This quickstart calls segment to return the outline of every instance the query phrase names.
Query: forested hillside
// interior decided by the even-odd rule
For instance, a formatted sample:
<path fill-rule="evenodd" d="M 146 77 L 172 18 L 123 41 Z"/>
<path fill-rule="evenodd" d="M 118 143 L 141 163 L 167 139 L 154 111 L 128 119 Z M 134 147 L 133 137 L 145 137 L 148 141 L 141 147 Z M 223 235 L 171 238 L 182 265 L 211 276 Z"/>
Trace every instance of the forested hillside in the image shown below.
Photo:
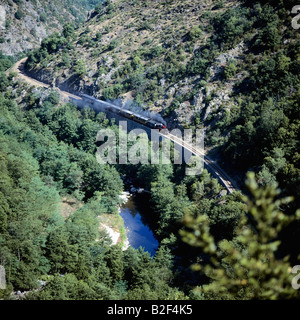
<path fill-rule="evenodd" d="M 262 183 L 272 183 L 276 181 L 290 194 L 299 194 L 299 120 L 298 97 L 299 75 L 298 70 L 299 32 L 291 27 L 293 1 L 261 1 L 256 3 L 244 1 L 186 1 L 141 1 L 108 1 L 97 8 L 86 23 L 77 30 L 69 29 L 61 35 L 57 34 L 46 40 L 40 48 L 30 54 L 27 67 L 31 74 L 43 81 L 77 92 L 82 91 L 106 99 L 134 99 L 144 107 L 161 112 L 170 127 L 179 126 L 192 128 L 206 127 L 206 148 L 220 148 L 221 161 L 226 159 L 238 180 L 243 182 L 245 172 L 250 168 L 258 172 Z"/>
<path fill-rule="evenodd" d="M 280 260 L 287 251 L 279 249 L 278 232 L 294 219 L 278 211 L 278 205 L 285 206 L 286 201 L 276 204 L 277 192 L 270 186 L 264 192 L 251 179 L 249 186 L 254 202 L 241 198 L 239 193 L 226 196 L 221 194 L 222 187 L 205 171 L 199 176 L 186 178 L 184 167 L 170 165 L 100 166 L 95 159 L 95 133 L 101 128 L 118 129 L 100 113 L 96 114 L 90 109 L 77 110 L 75 106 L 61 104 L 55 91 L 37 90 L 19 82 L 14 82 L 11 74 L 3 77 L 1 99 L 1 183 L 0 187 L 1 211 L 0 261 L 7 271 L 7 289 L 0 292 L 4 299 L 20 297 L 10 294 L 12 290 L 25 292 L 24 299 L 62 300 L 67 299 L 172 299 L 220 299 L 283 298 L 296 297 L 298 292 L 290 287 L 291 275 L 288 271 L 296 260 Z M 138 184 L 151 190 L 150 207 L 156 221 L 155 231 L 161 244 L 153 260 L 147 252 L 130 248 L 123 252 L 119 246 L 112 246 L 106 234 L 98 231 L 99 217 L 104 214 L 116 215 L 119 195 L 123 188 L 121 175 L 137 179 Z M 190 270 L 191 265 L 206 262 L 215 256 L 214 263 L 218 272 L 212 283 L 210 270 L 205 274 Z M 71 215 L 64 216 L 60 200 L 66 196 L 82 203 Z M 250 226 L 256 229 L 254 221 L 259 222 L 258 235 L 250 234 L 241 235 Z M 283 245 L 287 241 L 285 237 L 280 236 Z M 244 220 L 245 214 L 255 219 Z M 233 255 L 232 250 L 238 250 L 239 255 Z M 268 263 L 264 261 L 265 254 L 269 256 Z M 200 229 L 200 233 L 190 231 Z M 220 258 L 221 264 L 215 263 Z"/>
<path fill-rule="evenodd" d="M 98 130 L 107 128 L 118 131 L 118 126 L 103 113 L 61 102 L 57 89 L 35 88 L 19 80 L 16 74 L 7 71 L 18 58 L 0 54 L 0 265 L 6 266 L 7 290 L 0 290 L 0 298 L 15 299 L 17 290 L 28 292 L 21 298 L 39 300 L 138 299 L 299 299 L 299 291 L 292 288 L 292 267 L 299 264 L 300 209 L 299 116 L 300 92 L 299 73 L 300 53 L 299 30 L 293 29 L 291 10 L 296 1 L 235 1 L 107 0 L 100 4 L 85 1 L 82 6 L 96 5 L 86 22 L 77 26 L 69 22 L 41 41 L 41 45 L 29 53 L 25 71 L 30 76 L 70 92 L 90 94 L 105 100 L 122 99 L 136 102 L 143 108 L 160 112 L 170 128 L 206 128 L 205 149 L 235 178 L 241 189 L 229 195 L 205 169 L 199 176 L 185 176 L 185 165 L 165 164 L 98 165 L 95 154 L 99 145 L 95 142 Z M 142 250 L 128 249 L 123 251 L 119 245 L 112 246 L 107 234 L 99 230 L 100 215 L 117 216 L 125 179 L 151 192 L 146 204 L 153 221 L 152 229 L 161 244 L 154 257 Z M 69 214 L 65 214 L 62 204 L 66 198 L 76 204 Z"/>
<path fill-rule="evenodd" d="M 114 215 L 120 202 L 119 196 L 124 187 L 120 175 L 114 167 L 98 165 L 94 154 L 96 149 L 94 141 L 99 129 L 111 126 L 102 114 L 96 114 L 87 108 L 80 112 L 73 105 L 59 105 L 58 96 L 53 92 L 44 93 L 43 98 L 40 92 L 19 83 L 11 83 L 11 77 L 4 82 L 8 87 L 1 89 L 0 100 L 1 162 L 0 197 L 1 201 L 0 262 L 7 270 L 7 290 L 1 290 L 1 297 L 7 298 L 12 290 L 30 291 L 41 286 L 41 281 L 46 281 L 47 285 L 42 291 L 31 292 L 25 296 L 31 299 L 121 299 L 125 298 L 138 299 L 143 297 L 150 298 L 171 299 L 185 296 L 179 290 L 170 286 L 172 273 L 168 266 L 172 264 L 168 249 L 162 247 L 153 260 L 147 252 L 130 249 L 123 253 L 120 246 L 111 246 L 111 242 L 105 233 L 99 233 L 99 216 L 104 213 Z M 61 200 L 65 195 L 83 203 L 72 215 L 63 218 Z"/>

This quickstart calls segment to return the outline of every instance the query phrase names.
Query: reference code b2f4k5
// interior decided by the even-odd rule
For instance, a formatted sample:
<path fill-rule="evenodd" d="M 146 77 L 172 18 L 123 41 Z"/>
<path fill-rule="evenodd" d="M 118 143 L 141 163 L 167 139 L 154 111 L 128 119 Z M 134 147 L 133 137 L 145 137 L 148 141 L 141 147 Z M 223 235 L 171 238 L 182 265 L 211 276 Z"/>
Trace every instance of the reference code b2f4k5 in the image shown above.
<path fill-rule="evenodd" d="M 192 305 L 152 305 L 152 315 L 167 315 L 174 314 L 183 315 L 187 315 L 192 314 Z"/>
<path fill-rule="evenodd" d="M 130 306 L 120 306 L 116 304 L 112 307 L 109 307 L 107 311 L 108 316 L 109 315 L 129 315 L 133 316 L 137 318 L 144 313 L 144 314 L 161 315 L 188 315 L 192 314 L 192 305 L 183 305 L 177 304 L 179 305 L 163 304 L 156 305 L 152 304 L 148 306 L 150 307 L 144 307 L 138 306 L 140 307 Z"/>

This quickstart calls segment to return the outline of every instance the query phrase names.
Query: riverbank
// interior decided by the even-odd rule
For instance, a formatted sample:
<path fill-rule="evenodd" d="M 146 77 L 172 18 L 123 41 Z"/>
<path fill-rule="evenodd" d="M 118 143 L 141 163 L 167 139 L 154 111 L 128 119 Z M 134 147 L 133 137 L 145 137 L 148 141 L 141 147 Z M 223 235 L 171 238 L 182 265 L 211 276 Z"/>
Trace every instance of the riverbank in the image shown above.
<path fill-rule="evenodd" d="M 124 221 L 120 215 L 121 209 L 121 205 L 124 204 L 126 203 L 131 196 L 132 195 L 128 192 L 125 191 L 120 195 L 121 203 L 118 209 L 118 213 L 117 215 L 107 214 L 103 214 L 97 218 L 99 218 L 99 229 L 100 231 L 104 230 L 108 235 L 111 238 L 113 246 L 114 245 L 118 244 L 123 248 L 121 249 L 125 251 L 130 246 L 129 242 L 125 228 Z"/>

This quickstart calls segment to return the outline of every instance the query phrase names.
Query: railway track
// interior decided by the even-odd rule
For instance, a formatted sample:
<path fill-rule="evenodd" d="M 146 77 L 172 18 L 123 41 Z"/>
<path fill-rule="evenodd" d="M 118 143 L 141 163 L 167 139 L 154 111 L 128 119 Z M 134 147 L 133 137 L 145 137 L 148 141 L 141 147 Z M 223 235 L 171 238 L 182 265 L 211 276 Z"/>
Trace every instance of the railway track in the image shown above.
<path fill-rule="evenodd" d="M 233 193 L 234 191 L 238 189 L 235 184 L 226 172 L 217 165 L 215 161 L 206 156 L 204 150 L 197 149 L 191 145 L 187 143 L 181 139 L 172 134 L 168 132 L 163 133 L 163 129 L 161 132 L 160 130 L 160 135 L 166 138 L 167 138 L 177 144 L 191 152 L 194 155 L 201 157 L 204 161 L 206 165 L 213 169 L 214 174 L 218 178 L 222 185 L 226 188 L 229 193 Z"/>
<path fill-rule="evenodd" d="M 166 131 L 163 134 L 163 131 L 160 131 L 160 135 L 170 140 L 191 152 L 192 154 L 200 157 L 204 159 L 205 164 L 211 169 L 213 173 L 227 190 L 229 193 L 233 193 L 234 191 L 238 189 L 234 182 L 225 171 L 218 166 L 215 161 L 206 156 L 204 150 L 200 150 L 195 148 L 181 139 L 170 133 Z M 32 85 L 45 88 L 50 88 L 50 85 L 34 79 L 24 73 L 24 65 L 27 58 L 24 58 L 15 64 L 9 71 L 17 72 L 19 78 L 23 79 L 23 80 Z M 56 87 L 62 96 L 68 99 L 72 98 L 82 102 L 82 97 L 70 93 L 62 90 Z M 103 102 L 104 104 L 108 104 L 104 101 Z"/>

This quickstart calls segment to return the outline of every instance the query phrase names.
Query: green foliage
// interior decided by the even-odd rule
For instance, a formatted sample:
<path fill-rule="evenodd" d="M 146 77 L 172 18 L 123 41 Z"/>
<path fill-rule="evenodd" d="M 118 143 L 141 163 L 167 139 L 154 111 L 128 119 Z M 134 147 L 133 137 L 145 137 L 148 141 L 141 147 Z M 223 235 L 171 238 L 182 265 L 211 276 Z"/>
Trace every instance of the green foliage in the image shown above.
<path fill-rule="evenodd" d="M 238 6 L 234 8 L 230 8 L 223 13 L 218 15 L 213 19 L 214 29 L 215 29 L 214 34 L 215 40 L 221 47 L 228 48 L 232 48 L 242 37 L 245 33 L 251 29 L 253 22 L 253 17 L 249 8 Z"/>
<path fill-rule="evenodd" d="M 87 72 L 86 65 L 84 60 L 80 59 L 81 60 L 77 60 L 74 66 L 74 71 L 78 76 L 83 77 L 86 73 Z"/>
<path fill-rule="evenodd" d="M 63 26 L 63 28 L 62 35 L 67 39 L 73 38 L 75 35 L 75 28 L 73 24 L 72 23 L 68 23 Z"/>
<path fill-rule="evenodd" d="M 231 78 L 236 74 L 237 70 L 236 62 L 234 61 L 230 61 L 226 66 L 224 70 L 224 75 L 226 80 L 230 79 Z"/>
<path fill-rule="evenodd" d="M 203 271 L 210 280 L 210 283 L 197 288 L 198 293 L 205 298 L 222 299 L 287 299 L 299 297 L 298 292 L 292 288 L 291 283 L 292 278 L 289 257 L 278 259 L 277 254 L 280 243 L 278 236 L 281 231 L 296 218 L 300 218 L 300 214 L 298 210 L 295 216 L 288 216 L 278 209 L 284 204 L 290 202 L 290 198 L 275 200 L 280 192 L 273 187 L 259 188 L 254 178 L 254 173 L 248 175 L 247 185 L 253 198 L 243 197 L 248 207 L 248 214 L 241 216 L 238 226 L 237 236 L 233 242 L 225 240 L 217 244 L 210 232 L 209 220 L 206 215 L 199 215 L 195 218 L 185 216 L 185 226 L 190 229 L 180 232 L 184 240 L 191 245 L 201 247 L 204 253 L 209 254 L 211 264 L 195 264 L 194 269 Z"/>
<path fill-rule="evenodd" d="M 42 13 L 39 18 L 41 22 L 46 22 L 47 21 L 47 17 L 45 13 Z"/>
<path fill-rule="evenodd" d="M 100 119 L 92 112 L 83 111 L 82 115 L 69 105 L 58 108 L 53 107 L 59 103 L 57 93 L 53 91 L 40 103 L 40 94 L 33 97 L 29 90 L 25 101 L 31 102 L 26 108 L 20 109 L 13 101 L 0 96 L 0 129 L 1 133 L 0 146 L 1 153 L 0 158 L 0 219 L 0 260 L 7 270 L 7 283 L 9 290 L 30 290 L 36 288 L 43 275 L 50 275 L 49 286 L 39 294 L 31 293 L 33 299 L 77 298 L 83 299 L 96 298 L 113 298 L 125 294 L 122 285 L 118 285 L 111 295 L 111 289 L 105 285 L 119 280 L 110 280 L 110 272 L 107 268 L 107 278 L 103 266 L 97 271 L 100 262 L 91 256 L 91 248 L 97 245 L 96 239 L 100 240 L 102 250 L 109 242 L 99 235 L 97 214 L 115 212 L 123 186 L 119 176 L 114 168 L 99 166 L 94 156 L 61 141 L 72 141 L 76 146 L 78 141 L 84 149 L 90 148 L 91 139 L 96 137 Z M 59 206 L 60 198 L 58 192 L 71 193 L 82 201 L 84 197 L 87 203 L 63 221 L 59 214 Z M 91 289 L 91 282 L 98 283 L 96 279 L 90 280 L 91 270 L 103 281 L 97 289 Z M 58 272 L 66 277 L 67 282 L 59 282 L 55 275 Z M 74 283 L 77 289 L 71 294 L 70 288 Z M 78 130 L 81 130 L 82 140 L 78 140 Z M 61 285 L 61 293 L 54 291 Z M 94 148 L 90 151 L 94 154 Z M 66 288 L 68 293 L 64 293 Z"/>
<path fill-rule="evenodd" d="M 15 18 L 19 20 L 21 20 L 24 16 L 24 15 L 23 11 L 18 8 L 15 14 Z"/>
<path fill-rule="evenodd" d="M 110 87 L 104 89 L 102 93 L 103 96 L 105 100 L 113 100 L 117 98 L 122 93 L 123 89 L 123 85 L 119 84 L 115 84 L 114 86 L 110 86 Z"/>
<path fill-rule="evenodd" d="M 56 214 L 58 207 L 58 194 L 56 190 L 45 185 L 39 176 L 38 171 L 38 165 L 30 153 L 26 152 L 24 146 L 20 144 L 14 139 L 3 137 L 0 142 L 1 146 L 1 179 L 0 194 L 2 195 L 1 208 L 1 213 L 3 220 L 1 224 L 1 236 L 2 242 L 0 252 L 0 258 L 2 262 L 10 271 L 10 276 L 8 282 L 21 289 L 27 289 L 36 287 L 37 283 L 37 277 L 48 271 L 47 261 L 43 258 L 42 246 L 45 240 L 45 234 L 42 232 L 48 224 L 49 219 Z"/>
<path fill-rule="evenodd" d="M 194 26 L 193 26 L 189 32 L 189 34 L 188 35 L 190 40 L 193 41 L 199 40 L 200 36 L 201 38 L 202 32 L 202 31 L 200 27 Z"/>
<path fill-rule="evenodd" d="M 0 91 L 5 92 L 0 98 L 0 176 L 0 262 L 9 270 L 8 290 L 31 289 L 37 287 L 39 279 L 45 279 L 47 283 L 27 297 L 37 299 L 185 299 L 187 294 L 190 298 L 211 299 L 270 299 L 292 297 L 297 293 L 290 290 L 290 276 L 287 271 L 291 264 L 288 259 L 282 260 L 279 255 L 291 254 L 294 262 L 298 250 L 291 245 L 299 235 L 297 224 L 292 223 L 289 230 L 280 224 L 289 220 L 281 211 L 291 215 L 299 203 L 299 71 L 299 44 L 296 36 L 286 22 L 288 3 L 269 1 L 253 4 L 246 2 L 233 7 L 218 0 L 212 11 L 201 15 L 201 26 L 185 26 L 182 15 L 178 17 L 178 29 L 171 20 L 158 39 L 154 33 L 158 18 L 140 20 L 138 11 L 131 16 L 138 22 L 128 24 L 128 29 L 137 26 L 134 31 L 147 30 L 147 39 L 133 52 L 126 52 L 126 43 L 120 42 L 118 35 L 107 45 L 101 45 L 102 30 L 95 35 L 93 29 L 93 19 L 99 23 L 113 15 L 119 4 L 108 1 L 103 4 L 93 0 L 80 0 L 85 8 L 96 7 L 87 27 L 83 26 L 80 33 L 70 24 L 65 25 L 61 34 L 55 33 L 43 40 L 40 48 L 30 52 L 27 68 L 58 67 L 72 68 L 74 78 L 85 77 L 87 60 L 78 59 L 72 43 L 78 40 L 80 50 L 93 47 L 93 60 L 102 54 L 113 54 L 113 68 L 117 69 L 110 82 L 100 84 L 102 96 L 107 100 L 112 100 L 129 91 L 133 91 L 137 101 L 151 103 L 169 98 L 173 101 L 164 113 L 170 117 L 183 101 L 191 100 L 209 78 L 211 63 L 222 53 L 235 47 L 242 40 L 251 53 L 237 63 L 229 60 L 222 74 L 227 81 L 236 75 L 242 80 L 232 93 L 236 106 L 219 110 L 214 132 L 209 140 L 215 144 L 227 143 L 221 150 L 234 166 L 244 172 L 251 168 L 257 172 L 258 183 L 267 187 L 263 190 L 252 184 L 253 200 L 240 201 L 239 194 L 225 195 L 220 185 L 205 170 L 198 177 L 184 177 L 184 166 L 99 166 L 95 158 L 95 138 L 98 130 L 108 126 L 108 120 L 86 109 L 79 111 L 72 105 L 61 105 L 56 93 L 40 94 L 11 83 L 12 77 L 3 73 L 11 66 L 12 58 L 0 55 Z M 107 237 L 98 231 L 98 215 L 110 213 L 115 214 L 123 186 L 119 172 L 151 191 L 150 214 L 153 219 L 153 229 L 161 244 L 154 259 L 148 253 L 130 248 L 124 252 L 118 247 L 109 247 L 111 243 Z M 66 194 L 80 203 L 80 207 L 63 219 L 59 214 L 58 203 Z M 278 181 L 284 195 L 296 195 L 294 203 L 272 203 L 278 195 L 270 186 L 276 186 Z M 185 213 L 190 213 L 184 235 L 201 247 L 190 247 L 177 236 Z M 203 267 L 201 274 L 192 273 L 188 266 L 194 263 L 199 266 Z M 177 87 L 176 96 L 164 97 L 166 89 Z M 160 8 L 166 7 L 170 13 L 182 7 L 170 9 L 171 3 L 160 3 Z M 109 68 L 102 63 L 97 74 L 108 73 Z M 191 90 L 183 95 L 180 89 L 187 82 Z M 106 33 L 113 31 L 113 23 L 102 26 Z M 123 64 L 119 51 L 131 58 Z M 73 0 L 71 13 L 80 16 Z M 199 113 L 195 115 L 198 127 L 203 123 Z M 135 10 L 140 2 L 134 1 L 130 4 Z M 14 103 L 13 96 L 18 97 L 18 104 Z M 228 138 L 222 135 L 230 131 Z M 27 91 L 26 98 L 20 93 Z M 9 84 L 14 89 L 7 91 Z"/>
<path fill-rule="evenodd" d="M 50 56 L 50 54 L 55 53 L 60 49 L 62 45 L 66 43 L 66 39 L 62 36 L 55 32 L 50 36 L 46 37 L 42 42 L 40 48 L 34 50 L 29 53 L 28 58 L 26 62 L 26 67 L 31 68 L 35 67 L 38 63 L 42 62 L 45 64 L 48 60 Z"/>
<path fill-rule="evenodd" d="M 175 187 L 173 183 L 167 178 L 166 174 L 168 171 L 163 172 L 164 168 L 162 167 L 157 174 L 156 178 L 151 184 L 151 201 L 154 205 L 154 212 L 159 215 L 159 228 L 155 231 L 159 234 L 164 236 L 178 229 L 184 212 L 190 205 L 186 192 L 186 188 L 185 185 L 180 185 Z"/>
<path fill-rule="evenodd" d="M 120 44 L 120 42 L 118 40 L 114 39 L 110 42 L 110 43 L 108 47 L 108 50 L 113 50 L 117 48 Z"/>
<path fill-rule="evenodd" d="M 62 56 L 62 60 L 61 65 L 67 68 L 70 68 L 71 66 L 71 61 L 69 55 L 65 54 Z"/>
<path fill-rule="evenodd" d="M 225 155 L 231 158 L 235 166 L 245 170 L 251 167 L 260 172 L 261 183 L 269 183 L 273 184 L 277 181 L 285 194 L 296 196 L 299 191 L 297 186 L 299 179 L 299 164 L 295 157 L 297 153 L 297 139 L 299 127 L 297 112 L 299 112 L 299 76 L 296 70 L 298 53 L 297 45 L 293 45 L 288 49 L 279 51 L 271 56 L 265 54 L 262 60 L 251 70 L 249 75 L 239 87 L 241 91 L 240 96 L 243 101 L 240 106 L 241 114 L 234 123 L 230 138 L 225 146 Z M 299 201 L 297 196 L 294 204 L 289 205 L 295 209 L 299 206 Z M 280 147 L 280 157 L 278 152 Z"/>
<path fill-rule="evenodd" d="M 0 92 L 4 92 L 6 89 L 9 83 L 8 79 L 5 73 L 3 72 L 1 72 L 0 75 Z"/>

